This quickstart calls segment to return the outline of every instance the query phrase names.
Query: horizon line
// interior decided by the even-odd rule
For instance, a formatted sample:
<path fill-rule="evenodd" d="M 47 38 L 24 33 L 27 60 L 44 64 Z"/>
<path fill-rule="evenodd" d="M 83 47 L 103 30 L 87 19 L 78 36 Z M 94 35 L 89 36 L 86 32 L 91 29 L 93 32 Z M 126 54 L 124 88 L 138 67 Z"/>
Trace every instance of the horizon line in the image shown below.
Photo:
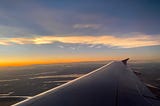
<path fill-rule="evenodd" d="M 8 64 L 2 64 L 4 65 L 0 64 L 0 68 L 11 67 L 21 67 L 30 66 L 41 65 L 45 65 L 60 64 L 64 64 L 75 63 L 79 63 L 94 62 L 103 62 L 107 61 L 105 62 L 112 61 L 120 61 L 124 59 L 125 58 L 120 58 L 122 59 L 110 59 L 106 60 L 108 59 L 96 60 L 89 60 L 75 61 L 77 60 L 73 61 L 69 61 L 55 62 L 47 62 L 43 61 L 45 62 L 41 62 L 37 63 L 39 62 L 35 63 L 37 62 L 33 63 L 26 63 L 28 62 L 24 63 L 20 62 L 14 63 L 12 62 L 7 65 Z M 137 63 L 142 62 L 146 62 L 144 63 L 153 62 L 160 62 L 160 60 L 155 60 L 147 59 L 149 60 L 145 59 L 147 60 L 143 59 L 139 60 L 135 59 L 130 59 L 129 63 L 130 61 L 130 63 L 135 62 L 139 62 Z"/>

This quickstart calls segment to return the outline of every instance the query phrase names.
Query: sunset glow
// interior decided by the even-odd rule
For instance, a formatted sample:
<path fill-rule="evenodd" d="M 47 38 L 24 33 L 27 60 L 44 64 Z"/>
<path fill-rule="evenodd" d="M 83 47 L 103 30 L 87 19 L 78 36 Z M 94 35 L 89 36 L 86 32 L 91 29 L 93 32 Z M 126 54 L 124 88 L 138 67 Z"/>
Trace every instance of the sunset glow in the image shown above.
<path fill-rule="evenodd" d="M 13 1 L 4 1 L 0 3 L 0 66 L 17 66 L 37 64 L 49 64 L 54 63 L 75 62 L 90 61 L 113 60 L 119 60 L 128 57 L 132 58 L 134 60 L 139 60 L 160 61 L 160 55 L 159 57 L 160 49 L 160 23 L 159 7 L 157 2 L 150 3 L 147 1 L 134 1 L 132 2 L 126 1 L 123 3 L 105 0 L 95 1 L 97 0 L 75 1 L 57 1 L 51 0 L 47 1 L 43 0 L 25 1 L 15 0 Z"/>
<path fill-rule="evenodd" d="M 109 35 L 104 35 L 96 37 L 94 36 L 61 36 L 63 37 L 56 36 L 52 35 L 54 36 L 37 37 L 31 38 L 5 38 L 2 40 L 0 42 L 1 45 L 5 45 L 20 44 L 18 45 L 27 44 L 51 44 L 55 42 L 69 43 L 76 44 L 76 43 L 81 44 L 92 44 L 96 45 L 100 44 L 108 46 L 115 46 L 123 48 L 132 48 L 136 47 L 147 46 L 160 45 L 160 37 L 154 37 L 147 35 L 139 35 L 131 37 L 124 37 L 126 38 L 117 37 Z"/>

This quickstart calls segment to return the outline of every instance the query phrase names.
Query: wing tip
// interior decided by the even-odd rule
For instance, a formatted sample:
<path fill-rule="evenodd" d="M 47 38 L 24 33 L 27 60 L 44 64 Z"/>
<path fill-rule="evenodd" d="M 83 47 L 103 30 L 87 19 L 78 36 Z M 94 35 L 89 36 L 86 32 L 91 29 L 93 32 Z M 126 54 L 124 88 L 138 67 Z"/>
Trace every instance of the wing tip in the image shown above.
<path fill-rule="evenodd" d="M 122 63 L 125 65 L 127 65 L 127 60 L 128 62 L 129 58 L 122 60 Z"/>

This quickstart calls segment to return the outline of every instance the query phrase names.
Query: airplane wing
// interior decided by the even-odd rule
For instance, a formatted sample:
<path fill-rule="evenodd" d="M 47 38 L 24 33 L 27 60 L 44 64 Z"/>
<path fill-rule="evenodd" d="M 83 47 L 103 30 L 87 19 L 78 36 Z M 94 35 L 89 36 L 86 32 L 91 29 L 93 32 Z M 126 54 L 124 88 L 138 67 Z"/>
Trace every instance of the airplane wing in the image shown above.
<path fill-rule="evenodd" d="M 160 106 L 160 102 L 138 78 L 127 65 L 127 59 L 125 60 L 112 62 L 79 78 L 76 79 L 57 87 L 42 93 L 18 103 L 13 105 L 14 106 Z"/>

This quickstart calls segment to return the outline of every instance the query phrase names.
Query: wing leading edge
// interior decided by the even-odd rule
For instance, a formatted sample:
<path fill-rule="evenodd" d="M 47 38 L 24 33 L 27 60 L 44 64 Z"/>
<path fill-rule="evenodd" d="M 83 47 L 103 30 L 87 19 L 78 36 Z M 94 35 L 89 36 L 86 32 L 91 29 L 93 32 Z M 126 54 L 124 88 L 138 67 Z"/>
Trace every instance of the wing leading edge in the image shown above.
<path fill-rule="evenodd" d="M 160 106 L 160 103 L 152 93 L 144 85 L 137 77 L 127 66 L 126 64 L 128 59 L 127 60 L 119 61 L 112 62 L 79 78 L 76 79 L 62 85 L 40 94 L 13 105 L 14 106 Z"/>

